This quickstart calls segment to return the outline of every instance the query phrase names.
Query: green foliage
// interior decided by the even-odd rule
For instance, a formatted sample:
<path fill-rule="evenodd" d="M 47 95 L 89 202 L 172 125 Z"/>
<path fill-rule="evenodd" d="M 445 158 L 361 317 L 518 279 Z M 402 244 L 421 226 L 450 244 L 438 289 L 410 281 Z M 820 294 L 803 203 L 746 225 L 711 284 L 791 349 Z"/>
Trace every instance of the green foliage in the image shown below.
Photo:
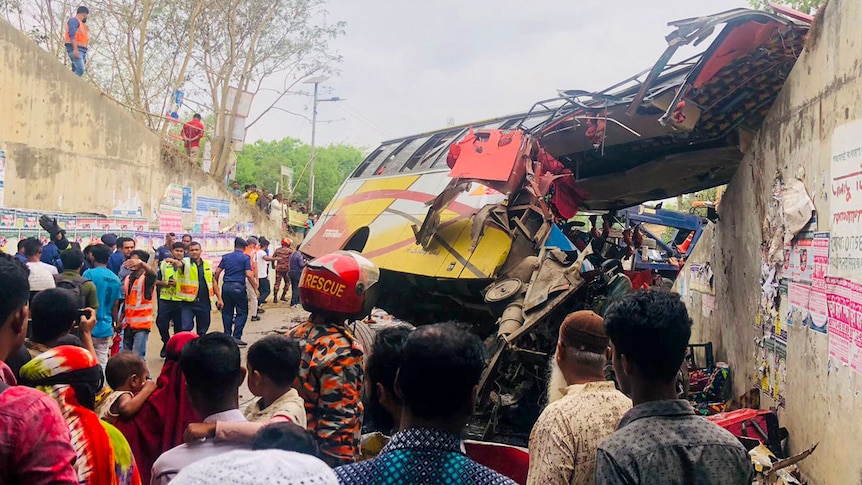
<path fill-rule="evenodd" d="M 715 187 L 694 193 L 682 195 L 676 198 L 676 202 L 665 203 L 663 208 L 688 213 L 691 208 L 694 201 L 706 201 L 717 202 L 719 187 Z"/>
<path fill-rule="evenodd" d="M 290 188 L 280 189 L 287 199 L 293 199 L 303 202 L 307 201 L 309 176 L 308 168 L 302 173 L 310 158 L 311 146 L 291 137 L 276 141 L 258 141 L 252 144 L 246 144 L 242 152 L 237 153 L 237 165 L 236 180 L 242 185 L 254 183 L 260 188 L 265 188 L 273 192 L 278 181 L 280 187 L 282 165 L 293 168 L 295 189 L 293 194 L 288 193 Z M 330 202 L 343 182 L 359 164 L 365 156 L 363 149 L 343 144 L 317 147 L 315 165 L 315 189 L 314 212 L 319 212 Z"/>
<path fill-rule="evenodd" d="M 753 9 L 763 10 L 767 9 L 770 3 L 779 3 L 784 4 L 796 10 L 809 14 L 823 6 L 827 0 L 784 0 L 780 1 L 770 0 L 748 0 Z"/>

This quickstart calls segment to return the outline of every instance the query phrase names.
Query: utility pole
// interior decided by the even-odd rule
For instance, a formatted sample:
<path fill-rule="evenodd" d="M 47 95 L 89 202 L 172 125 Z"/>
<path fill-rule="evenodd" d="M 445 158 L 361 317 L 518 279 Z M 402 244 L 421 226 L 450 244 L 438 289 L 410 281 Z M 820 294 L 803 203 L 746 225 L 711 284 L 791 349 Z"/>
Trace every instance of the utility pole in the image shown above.
<path fill-rule="evenodd" d="M 322 80 L 319 77 L 314 79 L 313 109 L 312 118 L 311 152 L 309 167 L 310 172 L 308 197 L 309 195 L 308 206 L 309 213 L 313 213 L 313 207 L 315 183 L 314 165 L 316 154 L 316 126 L 318 102 L 318 90 L 319 84 Z"/>
<path fill-rule="evenodd" d="M 330 102 L 343 101 L 338 97 L 323 99 L 318 99 L 319 84 L 327 80 L 328 76 L 315 76 L 304 81 L 305 84 L 314 84 L 313 99 L 312 126 L 311 145 L 311 152 L 309 164 L 309 179 L 308 208 L 309 212 L 313 212 L 313 208 L 315 184 L 315 179 L 314 166 L 316 155 L 316 133 L 317 111 L 319 103 L 324 102 Z"/>

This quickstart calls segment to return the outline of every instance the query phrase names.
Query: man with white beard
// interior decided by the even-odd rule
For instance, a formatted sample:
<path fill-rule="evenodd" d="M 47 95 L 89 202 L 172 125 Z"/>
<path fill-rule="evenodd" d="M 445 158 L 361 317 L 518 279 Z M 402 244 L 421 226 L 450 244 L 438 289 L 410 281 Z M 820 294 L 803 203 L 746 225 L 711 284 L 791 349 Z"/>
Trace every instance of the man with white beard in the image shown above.
<path fill-rule="evenodd" d="M 528 485 L 594 484 L 596 452 L 601 441 L 613 433 L 620 419 L 631 407 L 631 400 L 616 389 L 614 383 L 605 379 L 604 370 L 609 340 L 603 329 L 603 318 L 590 311 L 580 311 L 569 314 L 561 325 L 556 353 L 553 360 L 549 388 L 549 404 L 538 419 L 532 431 L 529 442 L 530 462 Z"/>

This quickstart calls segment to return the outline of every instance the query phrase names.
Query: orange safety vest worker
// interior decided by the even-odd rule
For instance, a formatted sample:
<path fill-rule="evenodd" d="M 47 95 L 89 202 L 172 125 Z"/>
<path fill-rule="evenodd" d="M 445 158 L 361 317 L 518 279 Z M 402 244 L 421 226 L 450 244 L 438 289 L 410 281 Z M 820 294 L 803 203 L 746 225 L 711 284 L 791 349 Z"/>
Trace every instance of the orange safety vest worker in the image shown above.
<path fill-rule="evenodd" d="M 145 289 L 145 280 L 146 274 L 142 273 L 132 284 L 130 289 L 131 274 L 125 278 L 123 291 L 126 296 L 125 303 L 125 311 L 123 325 L 127 325 L 135 330 L 148 330 L 152 327 L 153 313 L 153 307 L 152 292 L 149 299 L 146 298 Z"/>
<path fill-rule="evenodd" d="M 75 40 L 77 44 L 78 48 L 82 48 L 86 50 L 88 46 L 89 39 L 88 28 L 84 22 L 79 21 L 78 27 L 75 33 Z M 71 40 L 69 32 L 68 23 L 67 21 L 67 26 L 65 30 L 65 36 L 64 38 L 65 44 L 71 44 Z"/>
<path fill-rule="evenodd" d="M 243 250 L 244 254 L 248 255 L 251 260 L 251 265 L 254 277 L 257 278 L 257 270 L 256 253 L 258 249 L 257 245 L 254 246 L 250 245 Z"/>

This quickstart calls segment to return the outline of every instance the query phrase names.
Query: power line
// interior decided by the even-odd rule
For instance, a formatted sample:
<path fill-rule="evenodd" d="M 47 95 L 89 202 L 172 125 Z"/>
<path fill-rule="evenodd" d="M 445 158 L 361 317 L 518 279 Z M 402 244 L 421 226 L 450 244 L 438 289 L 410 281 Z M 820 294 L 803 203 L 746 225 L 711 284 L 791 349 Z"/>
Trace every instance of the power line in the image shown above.
<path fill-rule="evenodd" d="M 345 113 L 357 119 L 370 127 L 384 138 L 392 138 L 390 133 L 362 114 L 348 103 L 343 102 L 337 104 L 338 107 L 344 109 Z"/>

